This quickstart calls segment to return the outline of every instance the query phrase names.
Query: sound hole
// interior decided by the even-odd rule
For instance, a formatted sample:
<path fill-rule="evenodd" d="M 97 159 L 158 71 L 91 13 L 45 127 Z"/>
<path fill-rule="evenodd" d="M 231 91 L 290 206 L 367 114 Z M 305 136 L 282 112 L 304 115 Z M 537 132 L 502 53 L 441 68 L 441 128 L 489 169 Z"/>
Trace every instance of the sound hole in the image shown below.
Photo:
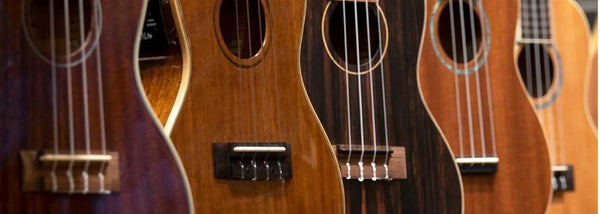
<path fill-rule="evenodd" d="M 89 35 L 93 25 L 92 16 L 93 1 L 85 0 L 82 3 L 82 11 L 79 7 L 79 0 L 68 0 L 66 3 L 68 8 L 65 12 L 65 1 L 60 0 L 30 0 L 27 5 L 25 13 L 25 18 L 26 28 L 33 43 L 43 54 L 50 55 L 52 50 L 52 45 L 51 30 L 54 29 L 54 44 L 56 56 L 65 56 L 68 54 L 72 54 L 79 50 L 83 45 L 80 30 L 83 23 L 84 38 L 83 39 L 84 43 Z M 68 51 L 66 47 L 67 40 L 70 42 Z M 51 26 L 51 14 L 54 22 Z M 68 27 L 64 22 L 68 18 Z M 83 20 L 80 19 L 80 14 L 83 15 Z M 66 30 L 70 34 L 68 38 Z M 50 3 L 53 2 L 52 9 Z"/>
<path fill-rule="evenodd" d="M 373 65 L 379 56 L 379 51 L 380 47 L 377 15 L 378 11 L 375 6 L 371 4 L 368 10 L 369 22 L 369 31 L 367 32 L 367 16 L 364 3 L 358 3 L 356 7 L 354 3 L 350 2 L 345 2 L 332 5 L 331 14 L 329 21 L 328 38 L 329 42 L 333 49 L 334 54 L 340 59 L 352 66 L 365 65 L 371 60 Z M 356 24 L 355 20 L 358 20 L 358 49 L 357 47 Z M 342 4 L 345 4 L 346 26 L 344 29 L 344 8 Z M 357 58 L 357 48 L 360 61 L 359 64 Z M 346 31 L 346 40 L 344 40 L 344 30 Z M 370 53 L 371 59 L 369 59 L 369 44 L 370 46 Z M 371 37 L 369 41 L 367 33 Z M 347 60 L 345 60 L 347 50 Z M 381 26 L 383 29 L 383 22 Z"/>
<path fill-rule="evenodd" d="M 438 34 L 441 45 L 447 56 L 457 63 L 463 63 L 466 61 L 471 61 L 476 55 L 473 50 L 473 46 L 477 44 L 477 53 L 482 47 L 482 29 L 479 16 L 468 3 L 461 1 L 452 1 L 452 9 L 451 11 L 449 2 L 441 11 L 438 24 Z M 471 18 L 471 14 L 475 15 L 472 26 Z M 473 38 L 472 32 L 473 28 L 475 32 L 475 38 Z M 461 5 L 462 7 L 462 14 L 461 11 Z"/>
<path fill-rule="evenodd" d="M 543 97 L 550 89 L 554 80 L 554 63 L 547 47 L 543 45 L 535 44 L 528 44 L 521 48 L 518 58 L 518 65 L 520 74 L 530 96 L 538 98 Z"/>
<path fill-rule="evenodd" d="M 219 18 L 221 35 L 226 46 L 233 55 L 242 59 L 248 59 L 254 57 L 262 48 L 265 38 L 265 19 L 263 6 L 260 0 L 223 0 L 220 9 L 220 14 Z"/>

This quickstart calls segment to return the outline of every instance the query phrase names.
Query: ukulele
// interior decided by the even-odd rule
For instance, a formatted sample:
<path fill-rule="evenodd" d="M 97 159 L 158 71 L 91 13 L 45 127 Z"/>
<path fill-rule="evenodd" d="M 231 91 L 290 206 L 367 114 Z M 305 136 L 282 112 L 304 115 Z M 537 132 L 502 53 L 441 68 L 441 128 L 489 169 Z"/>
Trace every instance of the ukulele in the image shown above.
<path fill-rule="evenodd" d="M 301 65 L 304 84 L 313 105 L 330 139 L 334 145 L 345 188 L 347 213 L 462 213 L 462 190 L 459 172 L 452 155 L 442 136 L 428 114 L 422 102 L 417 88 L 416 67 L 420 42 L 422 38 L 425 1 L 329 1 L 309 0 L 302 46 Z"/>
<path fill-rule="evenodd" d="M 160 127 L 157 119 L 153 115 L 143 92 L 137 68 L 137 49 L 141 31 L 140 18 L 146 9 L 146 0 L 120 1 L 31 0 L 25 1 L 10 0 L 0 3 L 0 41 L 5 41 L 0 49 L 0 63 L 2 71 L 0 75 L 0 128 L 0 213 L 193 213 L 191 195 L 182 166 L 174 148 Z"/>
<path fill-rule="evenodd" d="M 586 213 L 597 212 L 597 140 L 596 133 L 589 122 L 585 110 L 585 85 L 588 60 L 588 41 L 589 37 L 587 22 L 581 10 L 574 1 L 567 0 L 521 0 L 521 6 L 519 30 L 514 58 L 524 86 L 531 100 L 547 136 L 547 143 L 552 165 L 552 175 L 553 199 L 548 213 Z"/>
<path fill-rule="evenodd" d="M 465 213 L 544 213 L 548 204 L 551 192 L 550 173 L 550 163 L 543 131 L 526 95 L 522 88 L 517 72 L 512 64 L 512 48 L 517 20 L 518 0 L 481 1 L 477 0 L 452 1 L 442 0 L 428 0 L 425 38 L 422 44 L 418 70 L 419 86 L 426 106 L 448 141 L 461 171 L 464 191 Z"/>
<path fill-rule="evenodd" d="M 139 60 L 140 72 L 145 93 L 155 113 L 164 127 L 164 131 L 169 135 L 180 108 L 186 92 L 186 82 L 189 78 L 190 70 L 191 66 L 189 45 L 184 31 L 181 16 L 179 11 L 175 11 L 174 1 L 149 0 L 142 37 L 140 48 L 140 56 Z"/>
<path fill-rule="evenodd" d="M 200 213 L 342 213 L 344 209 L 343 187 L 333 151 L 311 108 L 301 84 L 299 67 L 300 41 L 305 8 L 303 1 L 244 0 L 180 0 L 183 17 L 189 25 L 186 26 L 192 51 L 191 58 L 193 68 L 187 87 L 187 94 L 170 135 L 181 157 L 189 177 L 196 211 Z"/>

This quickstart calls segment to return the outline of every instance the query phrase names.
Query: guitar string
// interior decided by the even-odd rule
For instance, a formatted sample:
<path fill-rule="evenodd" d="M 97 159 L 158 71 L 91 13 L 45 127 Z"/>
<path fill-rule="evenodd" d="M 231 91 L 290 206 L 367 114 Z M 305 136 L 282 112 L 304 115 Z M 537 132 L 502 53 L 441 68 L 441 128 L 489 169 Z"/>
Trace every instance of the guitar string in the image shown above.
<path fill-rule="evenodd" d="M 566 164 L 566 147 L 564 139 L 563 126 L 562 116 L 561 114 L 560 105 L 558 102 L 551 106 L 551 113 L 552 117 L 556 116 L 556 121 L 552 120 L 553 122 L 552 131 L 553 135 L 553 139 L 558 139 L 558 149 L 559 151 L 557 155 L 561 157 L 559 163 Z M 550 6 L 546 0 L 542 0 L 542 11 L 541 13 L 543 26 L 545 31 L 543 35 L 549 39 L 553 38 L 552 37 L 551 31 L 550 14 Z M 549 53 L 544 55 L 544 60 L 546 71 L 546 88 L 550 89 L 552 82 L 550 78 L 551 75 L 550 72 L 554 72 L 556 70 L 551 70 L 549 69 L 552 62 L 550 61 L 550 57 Z M 550 51 L 551 46 L 548 46 L 548 51 Z M 556 129 L 558 129 L 558 133 L 556 133 Z"/>
<path fill-rule="evenodd" d="M 525 45 L 525 56 L 526 68 L 525 66 L 526 73 L 527 89 L 529 93 L 533 96 L 534 91 L 533 86 L 532 67 L 531 60 L 532 50 L 530 50 L 530 45 Z M 530 28 L 532 21 L 530 21 L 529 6 L 531 4 L 526 2 L 529 0 L 522 0 L 523 4 L 522 8 L 521 23 L 523 33 L 521 37 L 530 37 L 531 32 Z M 536 113 L 541 119 L 541 116 L 537 110 Z"/>
<path fill-rule="evenodd" d="M 473 126 L 472 114 L 471 103 L 470 92 L 471 94 L 470 86 L 469 75 L 465 73 L 465 83 L 466 97 L 467 113 L 468 119 L 469 135 L 470 145 L 471 157 L 475 157 Z M 463 59 L 464 63 L 463 67 L 466 71 L 468 68 L 468 63 L 466 41 L 466 33 L 464 17 L 464 8 L 463 3 L 460 3 L 459 6 L 461 26 L 461 35 L 462 43 Z"/>
<path fill-rule="evenodd" d="M 456 71 L 458 70 L 457 63 L 452 63 L 454 78 L 455 94 L 456 92 L 455 101 L 456 101 L 457 113 L 458 131 L 459 141 L 460 157 L 464 157 L 463 135 L 462 126 L 462 114 L 460 94 L 459 80 L 459 76 Z M 456 30 L 455 28 L 454 11 L 453 4 L 454 0 L 449 0 L 449 4 L 450 18 L 451 27 L 452 49 L 453 59 L 457 59 L 456 35 L 455 34 Z"/>
<path fill-rule="evenodd" d="M 258 50 L 262 49 L 263 41 L 263 37 L 261 17 L 261 10 L 260 8 L 261 4 L 260 0 L 257 0 L 257 17 L 259 37 L 258 37 L 260 46 L 259 44 Z M 261 81 L 260 85 L 262 90 L 262 96 L 267 95 L 266 86 L 265 87 L 266 72 L 265 65 L 261 63 L 259 66 L 261 71 L 262 78 L 258 77 Z M 257 179 L 257 172 L 256 174 L 257 167 L 256 160 L 257 154 L 255 151 L 251 162 L 255 171 L 253 179 L 255 182 Z M 248 26 L 251 26 L 250 11 L 250 7 L 249 3 L 247 6 L 248 20 Z M 273 121 L 271 120 L 266 120 L 267 116 L 267 111 L 262 110 L 262 115 L 263 121 Z M 265 101 L 267 99 L 261 99 L 261 101 L 263 108 L 266 106 Z M 275 83 L 276 87 L 278 85 Z M 251 28 L 248 29 L 251 31 Z M 277 110 L 277 107 L 274 108 Z M 277 103 L 274 104 L 277 105 Z M 252 57 L 254 56 L 249 56 Z M 272 66 L 275 67 L 277 66 Z"/>
<path fill-rule="evenodd" d="M 540 0 L 539 8 L 538 9 L 540 13 L 540 37 L 543 38 L 550 37 L 546 30 L 549 25 L 546 21 L 546 17 L 544 0 Z M 549 128 L 548 132 L 552 141 L 556 143 L 555 127 L 554 114 L 554 109 L 553 105 L 549 105 L 547 111 L 548 111 L 547 115 Z M 548 54 L 543 54 L 542 59 L 543 57 L 543 61 L 544 67 L 543 66 L 544 73 L 543 75 L 544 79 L 544 85 L 546 89 L 550 89 L 551 84 L 550 77 L 549 63 Z M 544 51 L 544 45 L 540 45 L 541 50 Z M 560 148 L 555 148 L 558 149 L 560 153 Z M 559 160 L 556 157 L 555 160 Z"/>
<path fill-rule="evenodd" d="M 480 80 L 479 70 L 475 70 L 476 96 L 478 114 L 477 116 L 478 118 L 479 132 L 481 144 L 482 157 L 487 157 L 486 150 L 486 145 L 483 116 L 482 107 L 482 102 Z M 476 35 L 475 16 L 474 12 L 475 8 L 474 7 L 473 0 L 469 0 L 469 4 L 472 8 L 469 10 L 471 35 L 473 44 L 473 57 L 474 65 L 478 65 L 478 43 Z M 483 37 L 485 33 L 481 35 Z M 483 45 L 483 38 L 482 43 Z M 483 12 L 480 13 L 483 14 Z M 486 28 L 481 28 L 484 29 Z"/>
<path fill-rule="evenodd" d="M 96 48 L 96 57 L 98 89 L 98 98 L 99 106 L 98 104 L 101 145 L 102 154 L 105 155 L 107 154 L 106 138 L 105 124 L 104 111 L 103 88 L 103 84 L 100 49 L 101 48 L 100 41 L 98 41 Z M 102 21 L 101 16 L 102 12 L 99 0 L 95 0 L 94 9 L 95 13 L 94 18 L 94 31 L 98 40 L 100 40 L 100 36 L 101 32 L 100 28 Z M 102 162 L 99 168 L 98 177 L 100 181 L 99 187 L 99 191 L 104 191 L 104 177 L 103 172 L 106 166 L 106 162 Z"/>
<path fill-rule="evenodd" d="M 541 59 L 540 52 L 543 47 L 541 44 L 535 44 L 534 47 L 535 73 L 536 71 L 536 93 L 538 98 L 542 98 L 542 76 Z M 533 37 L 538 39 L 540 35 L 539 33 L 538 18 L 537 10 L 539 10 L 536 0 L 532 0 L 531 11 L 532 12 L 531 19 L 532 17 Z M 551 163 L 556 164 L 556 151 L 554 139 L 551 138 L 548 142 L 550 143 L 550 151 Z M 546 121 L 547 113 L 543 111 L 540 113 L 542 118 L 542 124 L 547 124 Z"/>
<path fill-rule="evenodd" d="M 235 28 L 236 34 L 236 46 L 238 54 L 238 57 L 242 57 L 241 53 L 242 51 L 242 47 L 240 35 L 240 29 L 239 11 L 239 7 L 238 0 L 234 0 L 235 7 L 236 25 L 236 30 Z M 243 103 L 243 96 L 242 98 L 243 90 L 243 76 L 241 68 L 241 64 L 236 64 L 236 68 L 237 68 L 239 74 L 240 92 L 240 98 L 239 98 L 242 102 L 239 103 Z M 242 161 L 244 157 L 244 153 L 243 152 L 238 163 L 240 165 L 241 179 L 244 179 L 245 175 L 244 177 L 245 168 L 242 162 Z M 240 128 L 241 132 L 245 132 L 247 130 L 244 130 L 243 126 L 240 126 Z"/>
<path fill-rule="evenodd" d="M 83 59 L 81 64 L 82 70 L 81 75 L 82 81 L 84 116 L 84 130 L 86 150 L 86 154 L 89 155 L 91 154 L 90 147 L 90 138 L 89 115 L 89 108 L 87 86 L 87 64 L 85 59 Z M 85 28 L 84 19 L 83 0 L 79 0 L 78 9 L 79 14 L 80 34 L 80 44 L 82 48 L 82 53 L 81 57 L 84 58 L 86 49 L 84 44 L 85 40 Z M 84 168 L 82 172 L 82 176 L 84 180 L 84 186 L 83 193 L 86 193 L 88 190 L 88 172 L 90 162 L 86 160 Z"/>
<path fill-rule="evenodd" d="M 384 179 L 390 179 L 388 171 L 389 151 L 389 137 L 388 130 L 386 98 L 385 81 L 385 76 L 383 62 L 383 49 L 384 49 L 382 41 L 381 19 L 379 11 L 377 14 L 377 21 L 378 29 L 379 45 L 380 67 L 381 77 L 382 95 L 383 105 L 382 103 L 383 111 L 383 116 L 385 140 L 385 158 L 383 164 L 385 172 L 385 176 Z M 379 9 L 379 0 L 376 0 L 376 8 Z"/>
<path fill-rule="evenodd" d="M 53 120 L 53 126 L 54 154 L 59 154 L 58 119 L 58 111 L 57 90 L 56 52 L 55 36 L 54 15 L 54 0 L 49 0 L 49 7 L 50 37 L 51 59 L 52 96 Z M 56 175 L 56 171 L 58 162 L 54 161 L 52 165 L 52 169 L 50 174 L 53 188 L 53 192 L 57 191 L 58 187 Z"/>
<path fill-rule="evenodd" d="M 493 157 L 497 157 L 496 144 L 496 140 L 494 120 L 494 114 L 491 95 L 491 87 L 489 75 L 490 75 L 489 66 L 489 61 L 485 61 L 485 73 L 486 91 L 488 108 L 489 124 L 490 133 L 492 145 L 492 153 Z M 483 1 L 479 1 L 478 7 L 482 14 L 486 14 L 484 12 Z M 491 34 L 491 32 L 487 32 L 487 28 L 484 27 L 482 32 L 482 38 L 486 38 L 485 35 L 487 34 Z M 482 45 L 485 41 L 485 39 L 482 39 Z"/>
<path fill-rule="evenodd" d="M 375 107 L 373 91 L 373 69 L 372 65 L 371 44 L 370 28 L 369 9 L 369 1 L 365 1 L 365 7 L 366 25 L 367 45 L 368 61 L 368 65 L 370 92 L 371 110 L 372 132 L 373 153 L 373 157 L 370 165 L 371 165 L 373 173 L 372 179 L 373 181 L 377 180 L 376 171 L 376 163 L 375 163 L 377 156 L 377 134 L 375 114 Z"/>
<path fill-rule="evenodd" d="M 258 140 L 259 137 L 257 131 L 258 122 L 257 118 L 259 113 L 258 107 L 256 101 L 257 96 L 255 82 L 254 84 L 255 77 L 254 79 L 254 74 L 251 70 L 247 70 L 250 72 L 250 83 L 252 96 L 251 105 L 253 120 L 253 124 L 252 128 L 255 140 Z M 252 32 L 251 27 L 250 12 L 249 8 L 250 8 L 249 0 L 245 0 L 246 16 L 246 22 L 248 34 L 248 48 L 249 59 L 253 58 L 252 57 L 252 53 L 253 49 L 252 44 Z M 250 64 L 249 68 L 252 69 L 254 65 Z"/>
<path fill-rule="evenodd" d="M 354 13 L 355 29 L 356 39 L 355 37 L 357 63 L 356 67 L 357 73 L 358 93 L 359 101 L 359 116 L 360 126 L 361 148 L 361 153 L 360 158 L 358 163 L 359 167 L 359 176 L 358 180 L 362 182 L 364 179 L 363 161 L 365 150 L 364 131 L 363 118 L 362 95 L 362 90 L 360 70 L 360 52 L 359 37 L 358 14 L 358 5 L 357 0 L 354 0 Z"/>
<path fill-rule="evenodd" d="M 71 66 L 66 66 L 67 80 L 68 106 L 69 139 L 70 151 L 71 156 L 75 154 L 74 136 L 73 113 L 73 104 L 72 85 Z M 69 0 L 64 0 L 63 6 L 64 14 L 65 36 L 65 55 L 66 65 L 70 64 L 70 33 L 69 10 Z M 74 181 L 72 176 L 72 172 L 74 161 L 70 160 L 66 174 L 68 178 L 70 188 L 69 193 L 72 193 L 74 190 Z"/>
<path fill-rule="evenodd" d="M 347 123 L 348 133 L 348 155 L 346 163 L 347 173 L 346 179 L 351 179 L 351 167 L 350 162 L 352 155 L 352 138 L 353 140 L 351 125 L 352 125 L 351 120 L 350 92 L 349 85 L 350 84 L 349 77 L 348 47 L 347 32 L 346 6 L 346 1 L 342 1 L 343 19 L 344 41 L 344 55 L 345 71 L 346 69 L 345 76 L 346 98 Z"/>
<path fill-rule="evenodd" d="M 277 73 L 275 69 L 274 71 L 274 81 L 276 93 L 275 94 L 276 103 L 275 104 L 275 110 L 277 127 L 279 130 L 282 126 L 281 125 L 279 106 L 279 90 L 278 86 Z M 259 38 L 261 41 L 261 45 L 264 44 L 264 38 L 267 38 L 263 34 L 262 30 L 263 28 L 262 24 L 263 16 L 262 18 L 261 1 L 257 0 L 257 7 L 258 19 L 259 29 L 258 27 L 259 34 Z M 269 153 L 266 153 L 263 163 L 266 169 L 266 180 L 270 180 L 270 166 L 268 162 Z M 266 72 L 265 65 L 262 66 L 263 79 L 266 79 L 264 72 Z M 278 139 L 282 139 L 280 130 L 276 132 Z M 273 68 L 275 68 L 276 63 L 273 60 Z M 267 94 L 264 91 L 263 89 L 263 94 Z M 263 80 L 262 85 L 265 85 Z M 265 24 L 265 30 L 266 28 L 266 22 Z M 274 59 L 277 57 L 273 58 Z"/>

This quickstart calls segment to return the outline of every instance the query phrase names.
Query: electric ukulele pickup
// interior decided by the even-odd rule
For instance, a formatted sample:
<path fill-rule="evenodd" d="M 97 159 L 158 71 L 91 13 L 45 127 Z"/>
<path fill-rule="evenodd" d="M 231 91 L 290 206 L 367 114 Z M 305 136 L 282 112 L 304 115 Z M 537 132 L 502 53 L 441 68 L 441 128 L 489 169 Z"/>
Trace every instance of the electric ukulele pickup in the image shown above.
<path fill-rule="evenodd" d="M 334 145 L 334 149 L 338 158 L 338 163 L 343 177 L 347 179 L 356 179 L 360 181 L 369 178 L 374 181 L 378 180 L 407 179 L 406 164 L 406 159 L 405 148 L 401 146 L 379 146 L 375 147 L 371 145 L 365 145 L 364 149 L 359 145 Z"/>
<path fill-rule="evenodd" d="M 114 152 L 106 152 L 86 153 L 82 151 L 74 153 L 56 153 L 48 151 L 40 151 L 24 150 L 20 152 L 22 162 L 23 182 L 23 191 L 37 191 L 66 194 L 108 194 L 119 191 L 119 184 L 118 153 Z"/>
<path fill-rule="evenodd" d="M 286 143 L 275 142 L 271 143 L 264 142 L 262 143 L 213 143 L 214 170 L 215 178 L 219 179 L 234 180 L 243 180 L 262 181 L 290 179 L 292 175 L 291 154 L 290 145 Z"/>
<path fill-rule="evenodd" d="M 573 166 L 571 165 L 553 165 L 552 168 L 552 184 L 553 190 L 555 193 L 559 192 L 574 191 L 574 179 Z"/>

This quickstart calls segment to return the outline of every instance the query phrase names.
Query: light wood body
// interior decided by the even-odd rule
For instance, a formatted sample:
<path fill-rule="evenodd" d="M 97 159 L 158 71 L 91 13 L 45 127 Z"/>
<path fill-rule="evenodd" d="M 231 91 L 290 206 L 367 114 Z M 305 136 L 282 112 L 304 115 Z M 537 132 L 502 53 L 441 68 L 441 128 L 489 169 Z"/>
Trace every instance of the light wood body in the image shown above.
<path fill-rule="evenodd" d="M 561 148 L 557 134 L 550 135 L 552 127 L 558 129 L 557 125 L 552 126 L 547 118 L 543 121 L 545 130 L 551 140 L 554 135 L 554 144 L 549 141 L 550 152 L 555 151 L 554 164 L 570 164 L 574 166 L 575 191 L 561 194 L 555 194 L 548 213 L 595 213 L 597 209 L 597 140 L 596 133 L 590 125 L 585 112 L 585 85 L 588 60 L 588 44 L 589 38 L 587 21 L 576 2 L 569 0 L 552 0 L 550 4 L 552 33 L 555 45 L 561 58 L 564 80 L 562 89 L 555 103 L 549 108 L 538 110 L 539 116 L 548 115 L 560 105 L 562 116 L 562 126 L 564 130 L 565 149 Z M 563 149 L 566 156 L 566 161 L 561 158 Z"/>
<path fill-rule="evenodd" d="M 389 127 L 389 146 L 405 147 L 407 178 L 401 179 L 371 181 L 371 169 L 365 169 L 365 181 L 359 182 L 355 177 L 350 180 L 344 178 L 347 213 L 357 214 L 362 213 L 462 213 L 462 190 L 459 173 L 453 157 L 438 128 L 429 116 L 419 94 L 416 73 L 416 65 L 423 32 L 425 1 L 380 1 L 380 8 L 389 26 L 381 31 L 389 32 L 389 45 L 382 63 L 383 72 L 378 65 L 373 67 L 373 74 L 361 74 L 362 84 L 363 108 L 365 146 L 372 146 L 374 132 L 377 136 L 377 145 L 385 148 L 384 126 Z M 322 16 L 331 16 L 331 12 L 326 13 L 328 7 L 343 6 L 334 1 L 309 0 L 307 18 L 305 26 L 301 55 L 302 77 L 312 103 L 332 143 L 343 146 L 351 142 L 356 149 L 360 149 L 359 109 L 357 75 L 351 74 L 347 83 L 345 71 L 339 68 L 330 57 L 325 45 L 333 40 L 340 40 L 344 38 L 323 38 L 328 27 L 322 27 Z M 346 84 L 349 88 L 351 120 L 347 120 Z M 374 106 L 369 95 L 370 75 L 373 79 L 374 91 Z M 344 174 L 347 169 L 345 165 L 347 157 L 338 158 Z M 346 10 L 353 11 L 354 3 L 348 1 Z M 359 172 L 357 163 L 351 165 L 352 172 Z M 386 99 L 382 98 L 381 87 L 386 87 Z M 382 71 L 385 76 L 385 83 L 380 81 Z M 382 109 L 383 105 L 387 105 L 387 116 Z M 344 64 L 343 58 L 338 58 L 337 63 Z M 369 165 L 371 159 L 367 158 L 364 165 Z M 387 117 L 388 125 L 383 122 L 383 117 Z M 348 132 L 349 124 L 352 129 L 352 136 Z M 376 124 L 377 131 L 372 128 L 372 123 Z M 358 9 L 361 14 L 365 10 Z M 366 60 L 360 60 L 366 65 Z"/>
<path fill-rule="evenodd" d="M 53 118 L 51 66 L 36 55 L 26 41 L 21 23 L 21 0 L 0 1 L 0 81 L 0 156 L 0 213 L 187 213 L 192 211 L 191 198 L 186 179 L 174 149 L 153 115 L 141 88 L 141 83 L 137 69 L 137 49 L 141 27 L 140 23 L 146 2 L 142 0 L 122 1 L 101 1 L 103 12 L 103 28 L 99 39 L 101 61 L 97 61 L 95 51 L 86 61 L 87 65 L 90 118 L 91 151 L 100 151 L 99 105 L 104 107 L 106 141 L 107 151 L 118 152 L 120 192 L 108 195 L 56 194 L 45 192 L 23 192 L 19 151 L 24 150 L 40 150 L 53 149 Z M 84 150 L 84 133 L 82 90 L 82 65 L 72 66 L 75 150 Z M 58 99 L 58 143 L 61 150 L 68 148 L 66 73 L 64 68 L 57 68 Z M 99 104 L 96 67 L 99 62 L 102 68 L 103 105 Z M 64 1 L 53 1 L 57 4 Z M 73 58 L 79 57 L 74 53 Z"/>
<path fill-rule="evenodd" d="M 519 77 L 512 63 L 512 47 L 519 4 L 518 0 L 501 0 L 497 1 L 482 1 L 484 9 L 490 21 L 491 33 L 491 46 L 487 62 L 489 66 L 489 74 L 497 150 L 499 160 L 497 173 L 485 175 L 462 175 L 464 189 L 465 213 L 544 213 L 548 204 L 551 192 L 550 173 L 550 162 L 543 132 L 536 116 L 520 83 Z M 423 98 L 432 116 L 439 126 L 451 147 L 456 158 L 460 153 L 459 136 L 457 128 L 457 110 L 454 80 L 455 74 L 444 66 L 434 53 L 430 37 L 432 33 L 428 27 L 425 32 L 425 39 L 422 44 L 418 70 L 419 84 Z M 461 88 L 461 106 L 466 106 L 465 91 L 465 75 L 459 75 Z M 437 0 L 429 0 L 427 4 L 427 22 L 429 25 L 432 9 Z M 476 95 L 475 74 L 470 74 L 471 94 Z M 485 69 L 478 70 L 481 83 L 485 83 Z M 475 109 L 473 115 L 474 126 L 478 128 L 479 117 Z M 484 122 L 489 125 L 488 111 L 484 110 Z M 466 127 L 467 115 L 462 113 L 463 126 Z M 471 99 L 472 106 L 477 106 L 476 99 Z M 479 132 L 475 132 L 474 139 L 480 139 Z M 470 144 L 467 136 L 463 135 L 465 143 Z M 489 97 L 482 93 L 483 103 Z M 476 150 L 481 150 L 480 145 L 475 145 Z M 488 141 L 490 136 L 486 134 Z M 487 151 L 491 151 L 488 146 Z"/>
<path fill-rule="evenodd" d="M 193 66 L 186 97 L 171 134 L 172 139 L 182 159 L 190 180 L 196 211 L 200 213 L 342 213 L 344 208 L 343 189 L 339 170 L 326 137 L 319 125 L 301 85 L 299 67 L 300 39 L 305 9 L 305 1 L 264 1 L 272 31 L 268 31 L 267 39 L 268 51 L 259 53 L 260 61 L 254 66 L 246 68 L 239 68 L 228 59 L 219 45 L 215 30 L 215 16 L 222 0 L 180 0 L 181 6 L 191 46 Z M 266 181 L 244 181 L 216 180 L 214 174 L 212 144 L 228 142 L 287 142 L 291 145 L 292 178 L 282 182 L 278 180 Z"/>

